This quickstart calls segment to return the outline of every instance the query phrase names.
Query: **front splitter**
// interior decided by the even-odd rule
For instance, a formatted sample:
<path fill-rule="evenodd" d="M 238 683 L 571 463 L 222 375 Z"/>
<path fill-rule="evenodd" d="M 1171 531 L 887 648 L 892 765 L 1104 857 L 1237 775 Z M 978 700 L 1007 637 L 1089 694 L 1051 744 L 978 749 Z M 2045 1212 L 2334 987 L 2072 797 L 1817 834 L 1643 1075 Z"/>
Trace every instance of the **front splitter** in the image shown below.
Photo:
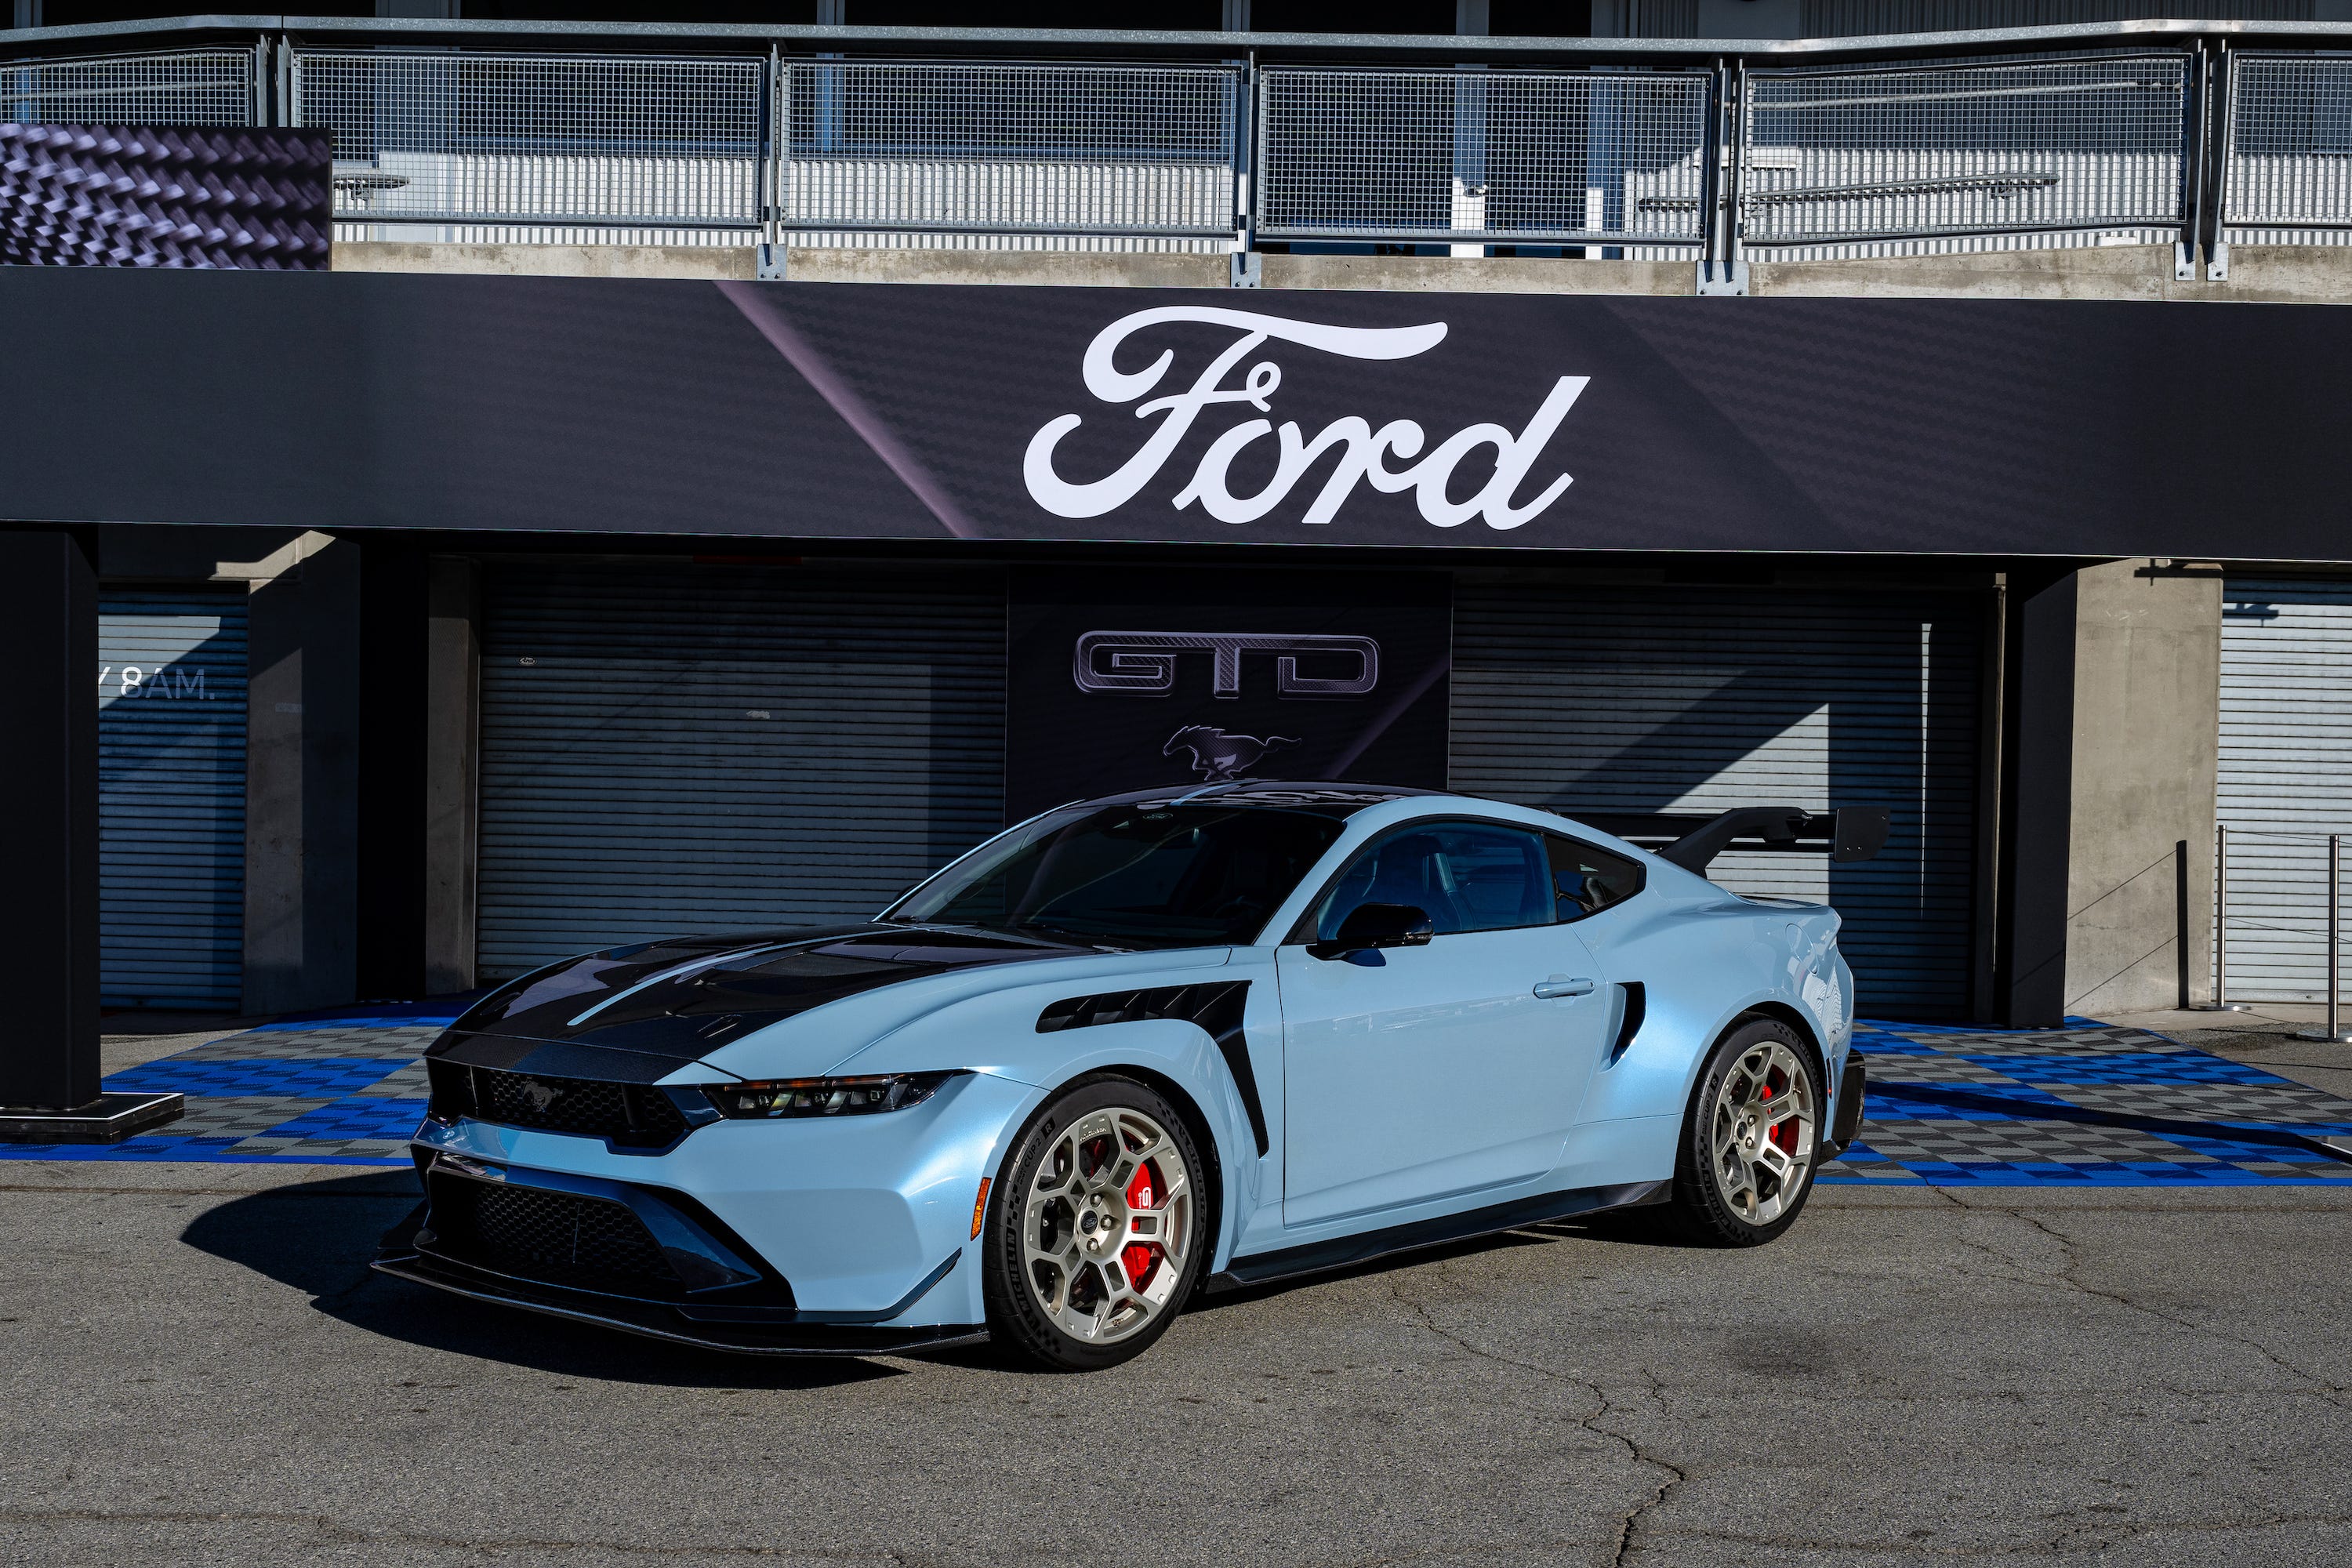
<path fill-rule="evenodd" d="M 984 1325 L 943 1325 L 908 1329 L 873 1328 L 793 1322 L 731 1323 L 694 1321 L 667 1305 L 537 1286 L 505 1276 L 453 1265 L 415 1251 L 386 1252 L 371 1265 L 378 1272 L 459 1296 L 686 1345 L 740 1354 L 789 1357 L 861 1356 L 917 1353 L 982 1342 L 990 1337 Z"/>

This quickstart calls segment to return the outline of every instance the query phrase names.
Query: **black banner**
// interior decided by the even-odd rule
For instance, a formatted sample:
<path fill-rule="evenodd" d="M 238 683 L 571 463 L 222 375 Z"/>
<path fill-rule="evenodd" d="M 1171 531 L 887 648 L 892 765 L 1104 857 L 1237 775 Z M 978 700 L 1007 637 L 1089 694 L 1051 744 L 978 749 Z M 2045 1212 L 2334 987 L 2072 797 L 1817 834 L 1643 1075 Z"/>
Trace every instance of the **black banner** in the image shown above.
<path fill-rule="evenodd" d="M 1014 574 L 1010 616 L 1006 798 L 1010 821 L 1076 798 L 1163 785 L 1215 784 L 1241 777 L 1374 781 L 1440 789 L 1445 786 L 1451 580 L 1440 575 L 1156 571 L 1148 574 L 1039 570 Z"/>
<path fill-rule="evenodd" d="M 647 281 L 359 274 L 134 273 L 0 268 L 16 400 L 0 428 L 0 516 L 29 521 L 129 521 L 789 538 L 1119 541 L 1510 548 L 2352 559 L 2341 510 L 2352 466 L 2336 429 L 2352 399 L 2352 311 L 2328 307 L 1939 300 L 1759 300 Z"/>

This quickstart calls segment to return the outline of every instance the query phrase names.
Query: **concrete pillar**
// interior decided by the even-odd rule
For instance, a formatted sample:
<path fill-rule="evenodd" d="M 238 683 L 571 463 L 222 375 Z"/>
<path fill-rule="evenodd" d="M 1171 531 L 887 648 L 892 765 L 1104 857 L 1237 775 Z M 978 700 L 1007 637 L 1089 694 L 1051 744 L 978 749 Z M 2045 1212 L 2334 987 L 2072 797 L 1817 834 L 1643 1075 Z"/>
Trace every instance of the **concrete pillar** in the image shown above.
<path fill-rule="evenodd" d="M 2181 568 L 2137 558 L 2090 567 L 2076 574 L 2072 790 L 2066 921 L 2065 1008 L 2086 1016 L 2171 1007 L 2210 998 L 2212 851 L 2215 832 L 2222 579 L 2219 569 Z"/>
<path fill-rule="evenodd" d="M 426 827 L 425 795 L 428 657 L 427 556 L 415 542 L 394 533 L 362 537 L 362 722 L 359 732 L 357 989 L 362 998 L 410 998 L 425 990 Z"/>
<path fill-rule="evenodd" d="M 339 1005 L 356 996 L 358 784 L 362 654 L 362 572 L 359 545 L 313 531 L 261 561 L 243 563 L 249 583 L 249 678 L 245 1009 L 257 1014 Z"/>
<path fill-rule="evenodd" d="M 55 1110 L 80 1108 L 99 1099 L 98 716 L 92 685 L 98 664 L 97 573 L 82 542 L 70 532 L 0 530 L 0 734 L 6 735 L 6 762 L 0 773 L 0 1106 Z"/>
<path fill-rule="evenodd" d="M 425 991 L 435 995 L 467 990 L 476 985 L 479 610 L 478 567 L 468 560 L 436 557 L 429 566 L 425 784 Z"/>
<path fill-rule="evenodd" d="M 2077 583 L 2075 573 L 2056 567 L 2034 574 L 2010 574 L 2003 637 L 2000 812 L 1996 929 L 1997 1022 L 2014 1027 L 2054 1027 L 2064 1016 L 2074 702 L 2074 691 Z"/>
<path fill-rule="evenodd" d="M 2053 1026 L 2063 1017 L 2169 1008 L 2210 996 L 2210 925 L 2218 747 L 2221 577 L 2218 569 L 2130 559 L 2011 579 L 2005 656 L 1999 1020 L 2013 1026 Z"/>

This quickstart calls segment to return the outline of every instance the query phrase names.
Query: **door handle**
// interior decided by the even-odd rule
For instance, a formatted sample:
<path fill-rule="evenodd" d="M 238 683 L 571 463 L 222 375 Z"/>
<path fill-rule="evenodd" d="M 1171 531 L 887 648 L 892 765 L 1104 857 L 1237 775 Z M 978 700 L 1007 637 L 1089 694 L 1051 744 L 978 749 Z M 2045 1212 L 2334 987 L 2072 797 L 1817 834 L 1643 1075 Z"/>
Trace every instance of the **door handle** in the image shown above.
<path fill-rule="evenodd" d="M 1596 988 L 1596 982 L 1590 978 L 1571 978 L 1556 976 L 1534 984 L 1533 993 L 1536 997 L 1548 999 L 1581 996 L 1592 994 Z"/>

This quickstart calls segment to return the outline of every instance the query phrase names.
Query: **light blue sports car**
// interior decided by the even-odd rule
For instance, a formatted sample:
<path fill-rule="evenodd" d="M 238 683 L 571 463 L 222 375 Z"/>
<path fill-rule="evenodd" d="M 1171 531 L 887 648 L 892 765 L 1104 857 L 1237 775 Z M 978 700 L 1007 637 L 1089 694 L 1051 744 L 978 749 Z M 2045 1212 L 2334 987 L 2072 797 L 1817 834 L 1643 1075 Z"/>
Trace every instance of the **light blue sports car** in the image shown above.
<path fill-rule="evenodd" d="M 1850 1047 L 1853 985 L 1827 907 L 1735 897 L 1700 875 L 1725 847 L 1800 849 L 1866 858 L 1885 837 L 1885 813 L 1755 807 L 1712 818 L 1594 819 L 1624 837 L 1538 810 L 1449 795 L 1356 784 L 1245 782 L 1087 801 L 1050 811 L 988 840 L 863 925 L 631 945 L 551 965 L 473 1006 L 427 1053 L 433 1099 L 413 1145 L 427 1203 L 385 1240 L 377 1268 L 455 1293 L 698 1344 L 768 1353 L 901 1353 L 995 1337 L 1053 1368 L 1098 1369 L 1141 1352 L 1190 1298 L 1550 1219 L 1644 1205 L 1696 1239 L 1733 1246 L 1768 1242 L 1795 1221 L 1819 1163 L 1853 1136 L 1864 1078 Z"/>

